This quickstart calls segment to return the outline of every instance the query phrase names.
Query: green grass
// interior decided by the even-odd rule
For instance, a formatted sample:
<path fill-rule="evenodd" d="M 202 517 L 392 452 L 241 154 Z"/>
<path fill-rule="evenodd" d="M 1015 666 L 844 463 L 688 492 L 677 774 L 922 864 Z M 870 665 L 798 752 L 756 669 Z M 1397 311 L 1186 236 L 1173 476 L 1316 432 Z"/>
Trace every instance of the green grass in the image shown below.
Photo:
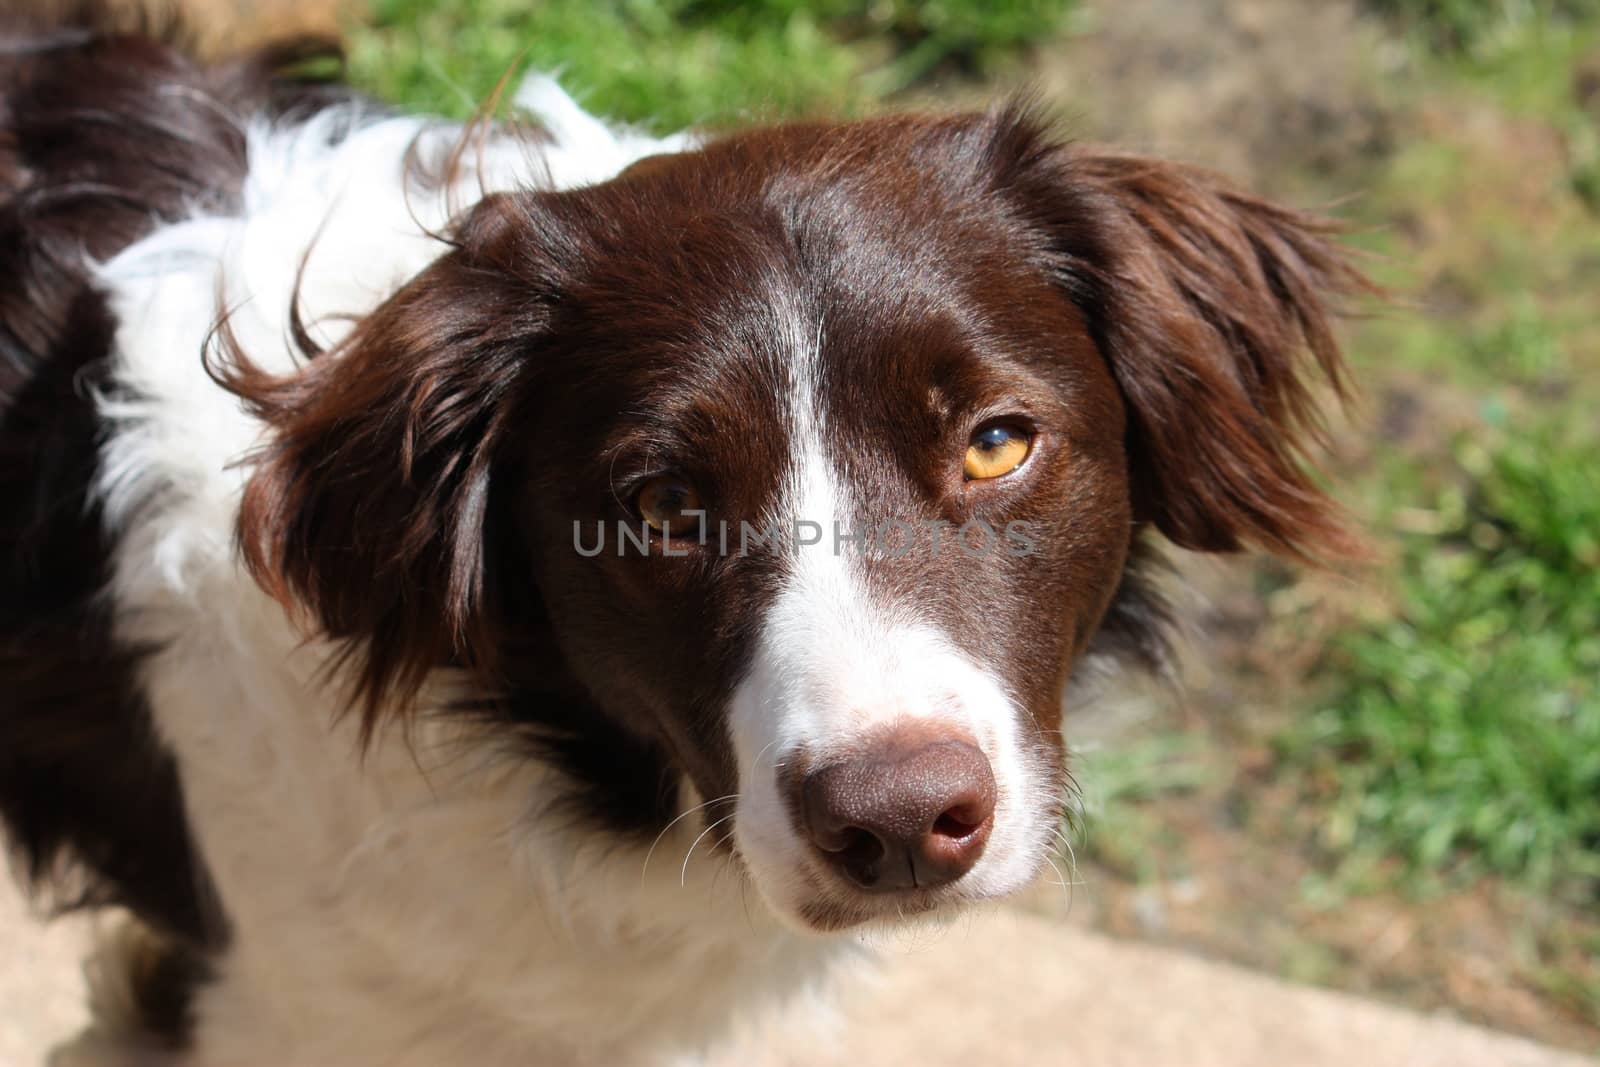
<path fill-rule="evenodd" d="M 1415 467 L 1402 463 L 1389 472 L 1388 505 L 1409 512 L 1400 550 L 1397 610 L 1338 639 L 1325 668 L 1337 691 L 1322 709 L 1282 739 L 1289 761 L 1327 784 L 1321 845 L 1362 870 L 1378 857 L 1399 857 L 1408 876 L 1495 872 L 1537 889 L 1570 891 L 1580 900 L 1600 890 L 1600 431 L 1593 422 L 1575 418 L 1558 423 L 1492 428 L 1455 446 L 1455 475 L 1430 493 L 1420 488 Z"/>
<path fill-rule="evenodd" d="M 1168 839 L 1171 830 L 1143 810 L 1144 805 L 1160 798 L 1192 793 L 1214 783 L 1215 775 L 1195 736 L 1182 732 L 1160 734 L 1111 746 L 1089 748 L 1074 754 L 1071 764 L 1077 789 L 1064 832 L 1088 859 L 1137 882 L 1149 882 L 1161 877 L 1163 857 L 1175 851 Z"/>
<path fill-rule="evenodd" d="M 1564 27 L 1600 16 L 1600 0 L 1368 0 L 1368 6 L 1411 30 L 1428 49 L 1447 54 L 1467 54 L 1494 49 L 1503 38 L 1517 34 L 1531 25 L 1542 24 Z"/>
<path fill-rule="evenodd" d="M 853 112 L 944 69 L 981 73 L 1026 45 L 1060 30 L 1073 0 L 940 0 L 922 5 L 904 0 L 825 0 L 817 4 L 797 0 L 468 0 L 375 0 L 368 23 L 350 30 L 350 63 L 354 81 L 380 96 L 413 108 L 460 116 L 471 112 L 513 67 L 556 71 L 586 106 L 606 115 L 667 129 L 740 117 Z"/>
<path fill-rule="evenodd" d="M 1458 46 L 1422 57 L 1423 107 L 1433 107 L 1432 135 L 1407 144 L 1375 183 L 1364 213 L 1391 224 L 1374 242 L 1391 264 L 1386 280 L 1417 300 L 1417 309 L 1384 315 L 1357 335 L 1361 376 L 1381 385 L 1397 372 L 1440 384 L 1466 428 L 1449 448 L 1426 436 L 1383 451 L 1362 494 L 1367 521 L 1397 544 L 1383 611 L 1338 635 L 1318 674 L 1330 697 L 1316 714 L 1285 732 L 1278 744 L 1324 812 L 1320 843 L 1344 872 L 1398 871 L 1402 883 L 1417 889 L 1487 873 L 1580 902 L 1600 892 L 1600 421 L 1594 417 L 1600 340 L 1592 297 L 1600 281 L 1594 197 L 1585 194 L 1596 165 L 1595 122 L 1573 98 L 1577 66 L 1600 42 L 1599 3 L 1393 0 L 1413 24 L 1457 27 Z M 1531 156 L 1501 147 L 1506 139 L 1533 149 Z M 1428 396 L 1425 412 L 1442 411 L 1439 396 Z"/>

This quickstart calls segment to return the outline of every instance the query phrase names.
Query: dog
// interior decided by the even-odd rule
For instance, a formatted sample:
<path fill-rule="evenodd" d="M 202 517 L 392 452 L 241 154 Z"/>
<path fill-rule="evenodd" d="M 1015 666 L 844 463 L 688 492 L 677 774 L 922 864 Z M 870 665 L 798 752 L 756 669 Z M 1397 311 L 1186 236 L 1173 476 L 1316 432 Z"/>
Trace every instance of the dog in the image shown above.
<path fill-rule="evenodd" d="M 801 997 L 881 932 L 1015 893 L 1045 867 L 1069 798 L 1061 708 L 1090 673 L 1158 667 L 1166 643 L 1156 539 L 1199 552 L 1325 557 L 1349 547 L 1345 525 L 1306 464 L 1320 406 L 1343 382 L 1335 313 L 1364 284 L 1327 221 L 1263 201 L 1204 171 L 1060 141 L 1028 105 L 651 137 L 602 123 L 537 75 L 515 94 L 521 119 L 456 124 L 391 111 L 313 73 L 327 52 L 302 43 L 207 66 L 158 38 L 72 29 L 7 37 L 0 56 L 0 808 L 25 882 L 60 906 L 125 908 L 132 925 L 101 954 L 126 1009 L 103 1045 L 185 1064 L 691 1063 L 741 1019 Z"/>

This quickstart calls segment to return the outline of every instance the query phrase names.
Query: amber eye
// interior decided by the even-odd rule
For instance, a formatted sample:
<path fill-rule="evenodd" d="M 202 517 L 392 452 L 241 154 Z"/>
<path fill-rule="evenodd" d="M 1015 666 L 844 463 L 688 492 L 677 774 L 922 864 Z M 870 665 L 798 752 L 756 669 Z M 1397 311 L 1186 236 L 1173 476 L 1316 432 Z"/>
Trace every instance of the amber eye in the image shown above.
<path fill-rule="evenodd" d="M 686 536 L 698 530 L 701 519 L 699 498 L 694 489 L 678 478 L 671 476 L 659 476 L 646 482 L 635 497 L 635 507 L 641 518 L 656 532 L 681 537 Z"/>
<path fill-rule="evenodd" d="M 966 480 L 988 480 L 1006 475 L 1017 469 L 1026 459 L 1030 451 L 1032 439 L 1025 431 L 1011 425 L 997 424 L 983 428 L 974 435 L 965 454 L 963 470 Z"/>

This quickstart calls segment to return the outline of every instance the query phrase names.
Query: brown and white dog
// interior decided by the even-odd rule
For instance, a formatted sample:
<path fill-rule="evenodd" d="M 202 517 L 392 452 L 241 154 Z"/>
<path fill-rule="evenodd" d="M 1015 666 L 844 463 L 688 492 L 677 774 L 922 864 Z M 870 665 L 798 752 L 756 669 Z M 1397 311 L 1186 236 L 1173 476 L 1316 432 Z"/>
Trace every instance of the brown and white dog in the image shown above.
<path fill-rule="evenodd" d="M 138 919 L 145 975 L 169 979 L 141 1048 L 194 1064 L 687 1063 L 746 1011 L 806 989 L 869 930 L 1015 892 L 1046 865 L 1067 796 L 1060 710 L 1087 664 L 1158 660 L 1162 615 L 1142 573 L 1154 532 L 1187 549 L 1318 554 L 1342 540 L 1328 502 L 1301 465 L 1316 379 L 1340 377 L 1328 300 L 1361 286 L 1320 220 L 1261 201 L 1197 170 L 1060 143 L 1027 109 L 794 124 L 655 140 L 603 125 L 538 77 L 516 99 L 540 124 L 460 126 L 391 112 L 303 76 L 305 52 L 283 49 L 208 68 L 150 38 L 70 31 L 0 40 L 0 807 L 26 876 L 68 903 L 125 905 Z"/>

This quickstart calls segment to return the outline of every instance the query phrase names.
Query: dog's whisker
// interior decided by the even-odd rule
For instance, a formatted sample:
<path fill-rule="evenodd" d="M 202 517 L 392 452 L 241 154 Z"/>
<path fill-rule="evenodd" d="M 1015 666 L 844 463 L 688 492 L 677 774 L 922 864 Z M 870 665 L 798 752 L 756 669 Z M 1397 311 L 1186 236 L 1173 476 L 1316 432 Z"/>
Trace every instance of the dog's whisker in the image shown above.
<path fill-rule="evenodd" d="M 702 840 L 720 825 L 734 818 L 737 812 L 725 816 L 708 825 L 704 831 L 694 840 L 685 856 L 680 873 L 680 887 L 685 887 L 687 870 L 690 860 L 695 849 Z"/>
<path fill-rule="evenodd" d="M 1057 884 L 1062 888 L 1065 899 L 1065 913 L 1070 915 L 1073 901 L 1072 883 L 1070 883 L 1051 857 L 1046 856 L 1045 861 L 1057 875 Z"/>
<path fill-rule="evenodd" d="M 676 824 L 686 818 L 715 804 L 736 801 L 739 793 L 732 793 L 703 802 L 688 809 L 672 819 L 655 837 L 644 858 L 641 869 L 641 882 L 646 876 L 649 862 L 659 844 Z"/>
<path fill-rule="evenodd" d="M 1059 828 L 1055 827 L 1052 832 L 1065 850 L 1065 858 L 1068 864 L 1068 868 L 1075 883 L 1078 876 L 1078 865 L 1074 847 L 1070 837 Z"/>
<path fill-rule="evenodd" d="M 779 739 L 775 738 L 761 748 L 752 759 L 748 779 L 754 780 L 756 770 L 763 756 L 779 743 Z M 780 764 L 774 763 L 772 768 L 776 769 Z"/>

